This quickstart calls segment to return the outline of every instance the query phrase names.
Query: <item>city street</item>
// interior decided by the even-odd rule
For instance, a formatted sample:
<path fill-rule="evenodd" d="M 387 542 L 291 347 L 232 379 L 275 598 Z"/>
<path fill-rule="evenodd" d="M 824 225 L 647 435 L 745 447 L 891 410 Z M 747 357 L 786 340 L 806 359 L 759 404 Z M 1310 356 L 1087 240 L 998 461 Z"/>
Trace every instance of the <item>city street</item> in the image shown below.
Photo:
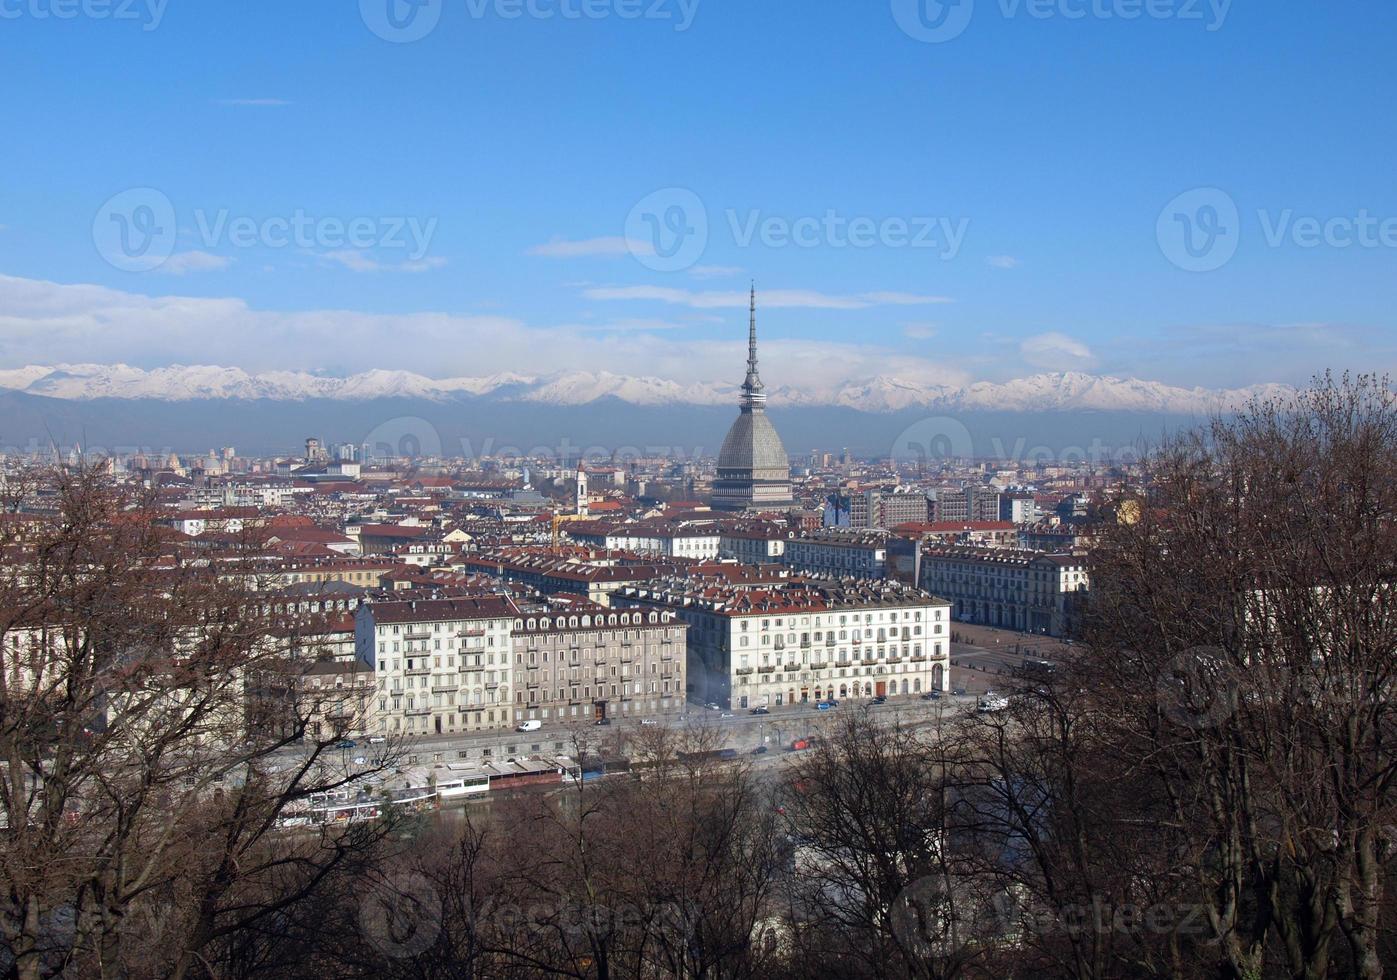
<path fill-rule="evenodd" d="M 690 704 L 686 713 L 657 721 L 674 729 L 710 728 L 722 734 L 719 746 L 746 752 L 763 745 L 774 753 L 790 747 L 792 742 L 818 732 L 823 724 L 847 712 L 868 710 L 885 723 L 917 724 L 935 717 L 937 711 L 958 711 L 973 707 L 974 697 L 945 696 L 932 702 L 914 698 L 891 698 L 883 705 L 871 705 L 869 701 L 846 700 L 833 710 L 819 711 L 812 704 L 772 708 L 767 716 L 741 712 L 724 719 L 721 712 Z M 534 756 L 577 756 L 581 747 L 589 756 L 601 751 L 608 757 L 626 757 L 645 728 L 637 722 L 614 722 L 610 727 L 587 724 L 551 726 L 535 733 L 497 732 L 405 741 L 402 748 L 407 764 L 425 765 L 459 762 L 503 761 Z M 354 751 L 359 753 L 369 747 L 360 741 Z"/>

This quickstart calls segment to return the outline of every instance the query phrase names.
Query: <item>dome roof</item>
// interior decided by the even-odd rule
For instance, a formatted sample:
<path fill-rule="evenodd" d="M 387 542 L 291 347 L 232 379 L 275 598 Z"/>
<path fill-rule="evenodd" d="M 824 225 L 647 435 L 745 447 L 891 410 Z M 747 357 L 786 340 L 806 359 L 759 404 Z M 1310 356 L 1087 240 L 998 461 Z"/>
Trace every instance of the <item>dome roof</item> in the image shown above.
<path fill-rule="evenodd" d="M 789 478 L 789 460 L 779 435 L 764 411 L 743 410 L 728 431 L 718 458 L 717 466 L 720 476 L 727 471 L 750 471 L 754 478 L 784 480 Z"/>

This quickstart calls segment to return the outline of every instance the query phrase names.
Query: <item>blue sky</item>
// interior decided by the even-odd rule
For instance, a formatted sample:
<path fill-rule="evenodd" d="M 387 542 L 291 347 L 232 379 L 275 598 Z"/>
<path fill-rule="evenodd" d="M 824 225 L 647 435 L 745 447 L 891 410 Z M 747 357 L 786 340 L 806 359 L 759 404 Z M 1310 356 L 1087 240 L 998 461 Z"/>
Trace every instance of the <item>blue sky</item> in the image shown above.
<path fill-rule="evenodd" d="M 757 278 L 775 383 L 832 382 L 883 374 L 956 384 L 1068 369 L 1211 387 L 1303 380 L 1320 367 L 1396 368 L 1397 212 L 1392 111 L 1397 102 L 1397 6 L 1383 0 L 1309 4 L 1232 0 L 962 0 L 959 8 L 914 0 L 428 0 L 412 21 L 406 0 L 201 3 L 173 0 L 0 0 L 0 164 L 0 368 L 73 361 L 292 367 L 343 373 L 381 366 L 439 376 L 586 369 L 699 381 L 740 379 L 746 281 Z M 417 41 L 384 40 L 390 2 L 400 23 L 435 26 Z M 968 14 L 956 37 L 918 40 L 916 27 Z M 672 226 L 690 232 L 707 222 L 707 244 L 690 234 L 671 263 Z M 132 262 L 129 246 L 152 228 L 162 236 L 177 229 Z M 310 230 L 298 242 L 281 233 L 301 216 Z M 849 245 L 848 222 L 870 236 L 870 248 Z"/>

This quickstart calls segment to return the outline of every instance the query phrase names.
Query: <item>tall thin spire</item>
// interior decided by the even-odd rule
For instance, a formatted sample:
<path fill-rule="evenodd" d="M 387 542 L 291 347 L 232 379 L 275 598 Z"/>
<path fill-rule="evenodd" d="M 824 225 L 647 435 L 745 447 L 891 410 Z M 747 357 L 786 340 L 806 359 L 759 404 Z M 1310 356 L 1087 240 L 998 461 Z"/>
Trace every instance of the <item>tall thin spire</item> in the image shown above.
<path fill-rule="evenodd" d="M 747 375 L 743 386 L 746 393 L 752 394 L 762 391 L 764 387 L 759 375 L 758 366 L 756 314 L 755 285 L 754 280 L 751 289 L 749 331 L 749 351 Z"/>

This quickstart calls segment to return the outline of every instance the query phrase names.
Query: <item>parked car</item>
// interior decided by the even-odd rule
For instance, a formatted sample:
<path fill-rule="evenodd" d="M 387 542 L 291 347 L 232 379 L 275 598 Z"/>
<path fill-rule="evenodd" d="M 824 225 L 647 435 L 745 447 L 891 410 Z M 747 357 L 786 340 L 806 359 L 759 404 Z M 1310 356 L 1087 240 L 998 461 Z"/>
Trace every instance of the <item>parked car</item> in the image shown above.
<path fill-rule="evenodd" d="M 751 752 L 752 755 L 757 755 L 766 754 L 768 750 L 767 746 L 762 745 L 754 748 Z"/>
<path fill-rule="evenodd" d="M 927 701 L 938 700 L 941 696 L 941 692 L 938 690 L 932 690 L 922 695 L 922 700 Z"/>
<path fill-rule="evenodd" d="M 1009 700 L 1006 696 L 997 694 L 993 692 L 987 692 L 977 701 L 977 712 L 982 713 L 992 713 L 1002 711 L 1009 707 Z"/>
<path fill-rule="evenodd" d="M 737 750 L 733 748 L 725 748 L 719 751 L 719 758 L 725 760 L 735 759 L 737 756 Z"/>
<path fill-rule="evenodd" d="M 819 701 L 815 706 L 817 710 L 823 711 L 832 710 L 835 706 L 835 704 L 827 701 Z"/>
<path fill-rule="evenodd" d="M 750 714 L 753 715 L 766 715 L 770 714 L 769 708 L 761 707 L 751 709 Z"/>
<path fill-rule="evenodd" d="M 372 736 L 368 738 L 368 743 L 371 745 L 386 744 L 386 736 Z"/>
<path fill-rule="evenodd" d="M 730 719 L 735 717 L 733 713 L 725 711 L 720 714 L 720 718 L 725 719 Z"/>
<path fill-rule="evenodd" d="M 539 720 L 527 720 L 516 727 L 516 732 L 532 732 L 541 730 L 543 723 Z"/>
<path fill-rule="evenodd" d="M 720 706 L 716 703 L 710 702 L 705 705 L 705 707 L 710 710 L 720 710 Z"/>
<path fill-rule="evenodd" d="M 873 698 L 872 701 L 873 704 L 883 704 L 887 702 L 887 697 L 884 695 L 878 695 Z"/>
<path fill-rule="evenodd" d="M 655 720 L 646 718 L 639 721 L 642 726 L 653 726 L 657 724 Z"/>

